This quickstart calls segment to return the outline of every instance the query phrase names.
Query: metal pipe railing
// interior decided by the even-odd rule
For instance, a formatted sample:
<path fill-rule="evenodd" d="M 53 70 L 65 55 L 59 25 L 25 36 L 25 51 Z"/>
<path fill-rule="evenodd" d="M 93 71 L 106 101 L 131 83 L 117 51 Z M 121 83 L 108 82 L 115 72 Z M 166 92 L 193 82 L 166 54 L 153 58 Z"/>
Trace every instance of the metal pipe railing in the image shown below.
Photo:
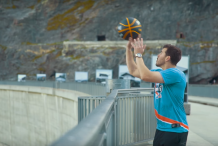
<path fill-rule="evenodd" d="M 84 111 L 88 111 L 91 113 L 85 112 L 86 116 L 85 118 L 81 116 L 80 123 L 74 128 L 67 133 L 58 140 L 51 145 L 54 146 L 66 146 L 70 145 L 85 146 L 95 146 L 100 145 L 115 146 L 130 145 L 135 144 L 141 141 L 149 140 L 153 138 L 156 128 L 156 121 L 154 113 L 153 95 L 149 94 L 139 94 L 138 91 L 140 92 L 154 90 L 150 88 L 145 88 L 143 89 L 126 89 L 112 90 L 112 93 L 108 96 L 91 112 L 91 107 L 88 107 L 91 105 L 89 101 L 84 104 L 82 108 L 83 112 L 80 111 L 84 117 Z M 81 97 L 81 99 L 89 100 L 88 97 Z M 99 98 L 98 96 L 90 98 L 96 98 L 97 101 Z M 83 101 L 78 101 L 81 103 Z"/>

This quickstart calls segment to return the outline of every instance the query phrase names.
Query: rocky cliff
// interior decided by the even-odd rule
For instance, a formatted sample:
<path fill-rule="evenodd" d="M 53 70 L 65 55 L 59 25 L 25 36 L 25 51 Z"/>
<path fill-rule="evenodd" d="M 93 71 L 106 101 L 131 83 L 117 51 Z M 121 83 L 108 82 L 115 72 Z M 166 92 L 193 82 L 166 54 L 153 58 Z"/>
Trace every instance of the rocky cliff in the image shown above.
<path fill-rule="evenodd" d="M 106 68 L 114 70 L 114 77 L 117 77 L 116 69 L 118 64 L 125 64 L 124 51 L 123 47 L 97 48 L 93 47 L 73 46 L 69 51 L 67 56 L 63 56 L 62 52 L 64 48 L 62 42 L 67 40 L 72 41 L 96 41 L 98 35 L 104 35 L 107 41 L 122 41 L 115 29 L 118 23 L 126 17 L 135 17 L 142 23 L 142 37 L 146 40 L 178 40 L 177 46 L 181 48 L 184 55 L 190 55 L 190 83 L 208 83 L 212 78 L 217 78 L 218 74 L 217 60 L 218 60 L 217 42 L 218 30 L 218 1 L 206 0 L 185 0 L 181 1 L 167 0 L 160 1 L 156 0 L 149 1 L 141 0 L 136 1 L 128 0 L 123 1 L 119 0 L 85 0 L 81 1 L 75 0 L 8 0 L 6 1 L 0 1 L 0 16 L 1 20 L 0 27 L 0 68 L 1 66 L 0 77 L 1 80 L 16 80 L 16 75 L 20 73 L 24 73 L 28 75 L 28 79 L 35 80 L 35 74 L 40 73 L 45 73 L 50 77 L 55 71 L 68 73 L 68 78 L 73 80 L 74 76 L 74 71 L 89 71 L 89 77 L 90 81 L 94 81 L 94 73 L 96 68 Z M 150 65 L 150 56 L 157 53 L 156 48 L 149 48 L 145 54 L 145 64 Z"/>

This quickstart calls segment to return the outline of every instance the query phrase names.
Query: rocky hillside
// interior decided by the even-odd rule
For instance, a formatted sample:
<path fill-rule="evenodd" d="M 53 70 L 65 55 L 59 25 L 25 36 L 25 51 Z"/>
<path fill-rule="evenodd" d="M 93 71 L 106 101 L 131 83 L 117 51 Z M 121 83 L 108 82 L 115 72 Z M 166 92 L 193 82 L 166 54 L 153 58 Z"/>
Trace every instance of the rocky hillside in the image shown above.
<path fill-rule="evenodd" d="M 107 66 L 115 71 L 117 63 L 125 63 L 125 60 L 121 59 L 118 54 L 123 54 L 124 50 L 117 47 L 112 49 L 104 48 L 106 51 L 110 50 L 111 55 L 106 57 L 101 55 L 94 56 L 97 54 L 103 54 L 94 48 L 89 48 L 88 52 L 82 51 L 80 47 L 71 53 L 71 60 L 66 59 L 62 54 L 63 47 L 62 42 L 67 40 L 72 41 L 96 41 L 98 35 L 104 35 L 107 41 L 118 41 L 122 40 L 118 35 L 115 29 L 118 23 L 126 17 L 135 17 L 142 23 L 142 37 L 146 40 L 176 40 L 181 43 L 177 45 L 183 50 L 184 55 L 191 55 L 190 62 L 190 83 L 207 83 L 212 79 L 218 76 L 218 66 L 217 62 L 218 58 L 217 48 L 218 26 L 218 1 L 210 0 L 185 0 L 181 1 L 167 0 L 154 0 L 150 1 L 146 0 L 127 0 L 123 1 L 119 0 L 10 0 L 0 1 L 0 16 L 1 20 L 0 27 L 0 68 L 1 66 L 0 77 L 1 80 L 16 80 L 16 75 L 20 73 L 26 73 L 29 79 L 35 79 L 35 74 L 40 73 L 45 73 L 50 77 L 54 71 L 63 72 L 68 72 L 68 75 L 73 77 L 74 71 L 78 70 L 91 72 L 89 77 L 92 82 L 94 79 L 94 73 L 95 69 L 105 67 L 110 60 L 112 65 Z M 76 52 L 80 52 L 81 56 L 89 56 L 90 61 L 75 56 Z M 149 65 L 149 58 L 144 62 Z M 94 65 L 85 65 L 90 62 Z M 150 54 L 155 53 L 155 51 L 151 51 Z M 203 48 L 201 44 L 204 44 Z M 186 50 L 192 50 L 191 52 Z"/>
<path fill-rule="evenodd" d="M 0 1 L 0 16 L 1 20 L 0 29 L 1 33 L 0 38 L 0 44 L 6 46 L 15 44 L 18 45 L 28 43 L 50 43 L 59 42 L 65 40 L 78 40 L 95 41 L 98 35 L 105 35 L 107 40 L 120 40 L 115 29 L 118 23 L 126 17 L 135 17 L 142 23 L 142 36 L 147 40 L 157 40 L 176 39 L 176 33 L 182 33 L 186 41 L 215 41 L 218 36 L 218 8 L 217 10 L 218 1 L 210 0 L 185 0 L 181 1 L 167 0 L 154 0 L 150 1 L 140 0 L 135 1 L 129 0 L 122 1 L 120 0 L 10 0 Z"/>

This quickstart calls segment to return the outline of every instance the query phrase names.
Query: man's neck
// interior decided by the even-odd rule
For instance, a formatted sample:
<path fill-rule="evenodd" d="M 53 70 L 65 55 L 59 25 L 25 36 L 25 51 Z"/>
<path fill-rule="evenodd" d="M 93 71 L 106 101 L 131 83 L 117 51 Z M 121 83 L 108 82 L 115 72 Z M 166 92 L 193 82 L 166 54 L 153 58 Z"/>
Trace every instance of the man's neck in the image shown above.
<path fill-rule="evenodd" d="M 169 63 L 167 63 L 162 66 L 160 67 L 164 70 L 171 68 L 176 68 L 176 65 L 173 65 Z"/>

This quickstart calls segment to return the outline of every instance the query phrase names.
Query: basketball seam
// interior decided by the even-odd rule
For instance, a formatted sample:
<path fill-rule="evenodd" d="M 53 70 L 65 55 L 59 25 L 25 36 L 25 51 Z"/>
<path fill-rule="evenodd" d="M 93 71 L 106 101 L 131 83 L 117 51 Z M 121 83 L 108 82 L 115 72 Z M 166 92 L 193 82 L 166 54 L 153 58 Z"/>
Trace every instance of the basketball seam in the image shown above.
<path fill-rule="evenodd" d="M 125 40 L 126 36 L 131 32 L 127 31 L 124 36 L 123 38 L 124 38 Z"/>
<path fill-rule="evenodd" d="M 133 22 L 129 25 L 131 26 L 135 23 L 136 19 L 134 18 Z"/>
<path fill-rule="evenodd" d="M 122 32 L 128 30 L 130 28 L 126 28 L 124 29 L 123 29 L 117 32 Z M 139 25 L 137 26 L 131 27 L 131 29 L 138 28 L 136 27 L 141 27 L 141 25 Z"/>
<path fill-rule="evenodd" d="M 129 26 L 121 23 L 120 24 L 127 27 Z"/>
<path fill-rule="evenodd" d="M 138 34 L 140 34 L 138 32 L 133 30 L 132 32 L 134 32 Z"/>
<path fill-rule="evenodd" d="M 130 27 L 131 27 L 129 23 L 129 19 L 127 18 L 126 17 L 128 25 L 131 37 L 133 37 L 132 32 Z"/>

